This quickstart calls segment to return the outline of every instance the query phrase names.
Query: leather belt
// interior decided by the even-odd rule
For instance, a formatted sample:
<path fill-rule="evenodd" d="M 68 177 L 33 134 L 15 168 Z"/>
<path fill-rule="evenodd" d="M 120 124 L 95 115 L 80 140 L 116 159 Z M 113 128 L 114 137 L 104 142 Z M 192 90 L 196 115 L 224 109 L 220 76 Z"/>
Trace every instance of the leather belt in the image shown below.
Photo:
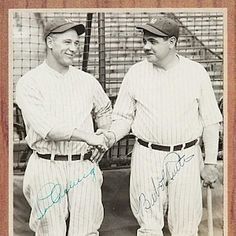
<path fill-rule="evenodd" d="M 140 145 L 147 147 L 149 147 L 155 150 L 157 150 L 169 152 L 173 150 L 174 151 L 178 151 L 184 149 L 186 149 L 190 147 L 195 145 L 198 141 L 198 139 L 193 140 L 184 144 L 180 144 L 173 146 L 167 146 L 163 145 L 155 144 L 150 143 L 138 138 L 137 141 L 138 141 Z"/>
<path fill-rule="evenodd" d="M 55 161 L 68 161 L 69 159 L 68 155 L 60 155 L 56 154 L 54 158 Z M 37 155 L 41 158 L 48 160 L 51 160 L 51 154 L 43 154 L 37 153 Z M 72 161 L 81 160 L 81 154 L 74 154 L 76 155 L 72 155 L 71 158 Z M 92 152 L 87 152 L 89 153 L 84 154 L 83 160 L 90 160 L 90 158 L 92 154 Z"/>

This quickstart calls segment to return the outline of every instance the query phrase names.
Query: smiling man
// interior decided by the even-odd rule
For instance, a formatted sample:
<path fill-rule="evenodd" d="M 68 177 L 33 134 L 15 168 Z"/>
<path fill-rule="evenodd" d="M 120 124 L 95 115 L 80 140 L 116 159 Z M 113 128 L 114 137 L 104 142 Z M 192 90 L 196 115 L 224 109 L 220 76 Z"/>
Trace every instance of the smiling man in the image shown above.
<path fill-rule="evenodd" d="M 103 136 L 94 134 L 93 115 L 98 128 L 109 129 L 111 121 L 111 102 L 96 79 L 92 76 L 72 66 L 73 60 L 78 51 L 80 37 L 85 31 L 84 25 L 75 23 L 65 19 L 57 18 L 47 23 L 44 30 L 44 36 L 47 52 L 46 60 L 40 65 L 27 73 L 18 81 L 16 89 L 16 100 L 22 111 L 27 134 L 26 140 L 33 152 L 30 157 L 24 177 L 23 192 L 32 209 L 29 223 L 32 230 L 39 236 L 65 236 L 67 231 L 70 236 L 80 236 L 97 235 L 103 218 L 103 208 L 101 196 L 102 173 L 95 159 L 100 157 L 98 149 L 105 151 L 106 145 Z M 95 153 L 88 152 L 89 145 L 98 148 L 93 149 Z M 70 214 L 69 228 L 66 227 L 66 220 Z M 91 156 L 95 161 L 90 162 Z"/>
<path fill-rule="evenodd" d="M 198 226 L 201 220 L 202 210 L 201 176 L 205 186 L 211 185 L 217 180 L 217 171 L 216 167 L 219 130 L 219 123 L 222 119 L 214 94 L 209 76 L 203 66 L 176 53 L 176 47 L 179 35 L 179 26 L 173 19 L 158 17 L 143 25 L 136 28 L 143 30 L 143 46 L 146 58 L 131 67 L 123 80 L 113 112 L 111 129 L 107 132 L 100 130 L 99 132 L 105 134 L 110 141 L 110 146 L 130 132 L 130 128 L 136 137 L 136 142 L 132 153 L 131 166 L 130 199 L 132 210 L 140 226 L 137 232 L 137 236 L 163 236 L 164 216 L 168 208 L 168 224 L 172 236 L 196 236 L 198 232 Z M 205 160 L 204 167 L 199 141 L 202 137 L 205 147 Z"/>

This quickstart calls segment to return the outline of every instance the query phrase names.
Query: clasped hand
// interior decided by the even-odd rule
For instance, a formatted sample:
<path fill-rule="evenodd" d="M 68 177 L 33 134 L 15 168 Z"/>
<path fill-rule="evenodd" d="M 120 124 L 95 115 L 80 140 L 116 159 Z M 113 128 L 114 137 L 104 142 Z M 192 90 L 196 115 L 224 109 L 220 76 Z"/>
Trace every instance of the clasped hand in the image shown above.
<path fill-rule="evenodd" d="M 111 136 L 113 136 L 109 131 L 105 130 L 99 129 L 96 133 L 92 135 L 87 143 L 90 145 L 88 149 L 88 151 L 92 151 L 92 155 L 89 159 L 93 162 L 99 163 L 101 160 L 104 154 L 114 143 L 114 137 Z"/>

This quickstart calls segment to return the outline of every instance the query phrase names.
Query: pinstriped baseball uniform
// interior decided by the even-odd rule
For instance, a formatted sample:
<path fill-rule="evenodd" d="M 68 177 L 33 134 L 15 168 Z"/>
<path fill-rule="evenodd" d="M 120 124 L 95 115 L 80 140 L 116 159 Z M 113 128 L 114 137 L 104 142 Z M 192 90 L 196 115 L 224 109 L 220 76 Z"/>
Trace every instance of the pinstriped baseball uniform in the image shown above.
<path fill-rule="evenodd" d="M 177 54 L 179 62 L 172 68 L 165 70 L 156 67 L 146 59 L 132 66 L 126 75 L 122 83 L 114 109 L 111 129 L 115 134 L 118 140 L 128 133 L 131 128 L 134 135 L 138 138 L 151 143 L 165 145 L 176 145 L 186 143 L 202 136 L 203 127 L 220 122 L 222 117 L 217 104 L 208 74 L 201 65 Z M 197 235 L 198 226 L 200 222 L 202 213 L 202 204 L 200 174 L 200 168 L 203 164 L 201 152 L 199 145 L 195 145 L 186 149 L 170 152 L 155 150 L 143 146 L 136 142 L 134 147 L 131 164 L 130 198 L 132 210 L 141 227 L 138 231 L 137 235 L 162 235 L 163 221 L 163 214 L 168 206 L 168 222 L 171 233 L 175 236 L 193 236 Z"/>
<path fill-rule="evenodd" d="M 96 122 L 99 127 L 110 124 L 110 119 L 111 107 L 110 102 L 97 80 L 89 74 L 70 66 L 68 72 L 63 75 L 52 69 L 45 62 L 27 73 L 18 81 L 16 91 L 16 100 L 22 111 L 27 133 L 26 141 L 33 150 L 25 173 L 23 190 L 26 197 L 32 208 L 30 219 L 30 225 L 31 229 L 37 232 L 37 235 L 47 235 L 54 236 L 65 235 L 66 227 L 65 220 L 70 212 L 69 235 L 98 235 L 98 230 L 101 224 L 103 217 L 103 208 L 101 200 L 101 193 L 102 175 L 99 167 L 87 160 L 67 161 L 52 161 L 39 158 L 36 152 L 42 154 L 52 154 L 52 160 L 55 154 L 67 155 L 82 154 L 86 152 L 88 146 L 85 142 L 65 141 L 52 141 L 46 139 L 47 135 L 52 128 L 61 124 L 68 124 L 64 128 L 70 136 L 73 129 L 76 128 L 89 132 L 94 132 L 92 114 L 96 116 Z"/>

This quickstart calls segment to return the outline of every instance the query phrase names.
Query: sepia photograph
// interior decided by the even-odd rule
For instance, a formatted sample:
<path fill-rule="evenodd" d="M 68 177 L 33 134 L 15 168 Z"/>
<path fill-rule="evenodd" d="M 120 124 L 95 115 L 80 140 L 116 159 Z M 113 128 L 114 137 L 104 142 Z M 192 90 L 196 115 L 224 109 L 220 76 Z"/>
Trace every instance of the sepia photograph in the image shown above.
<path fill-rule="evenodd" d="M 125 9 L 9 9 L 9 76 L 12 118 L 12 133 L 10 137 L 12 145 L 12 154 L 10 158 L 13 210 L 12 232 L 14 236 L 93 236 L 225 236 L 225 199 L 227 155 L 224 148 L 225 140 L 225 116 L 223 107 L 227 99 L 225 90 L 226 74 L 226 10 L 222 8 L 176 9 Z"/>

